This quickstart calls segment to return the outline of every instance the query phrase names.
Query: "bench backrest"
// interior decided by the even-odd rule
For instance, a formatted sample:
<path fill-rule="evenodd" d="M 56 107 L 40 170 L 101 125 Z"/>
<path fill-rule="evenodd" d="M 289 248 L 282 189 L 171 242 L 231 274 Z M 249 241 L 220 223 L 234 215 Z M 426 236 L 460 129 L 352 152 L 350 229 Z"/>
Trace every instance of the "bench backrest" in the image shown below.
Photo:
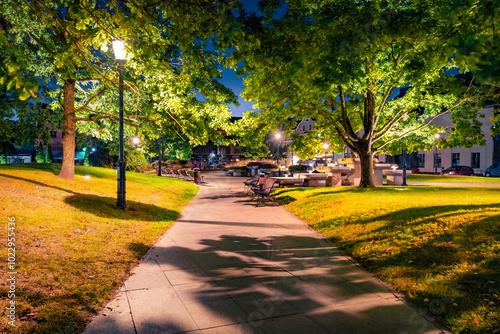
<path fill-rule="evenodd" d="M 276 182 L 275 180 L 271 178 L 267 178 L 265 181 L 264 188 L 263 190 L 266 192 L 269 192 L 273 187 L 275 182 Z"/>

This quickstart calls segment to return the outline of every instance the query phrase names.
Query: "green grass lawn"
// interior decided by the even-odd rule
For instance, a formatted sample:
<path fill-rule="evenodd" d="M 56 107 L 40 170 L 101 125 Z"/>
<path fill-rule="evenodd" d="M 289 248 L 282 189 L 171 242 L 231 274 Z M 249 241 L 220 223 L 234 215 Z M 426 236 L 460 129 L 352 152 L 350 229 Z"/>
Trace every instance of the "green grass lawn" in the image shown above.
<path fill-rule="evenodd" d="M 407 182 L 427 182 L 450 183 L 489 183 L 500 184 L 500 178 L 494 177 L 467 176 L 445 175 L 440 175 L 418 174 L 412 174 L 407 177 Z"/>
<path fill-rule="evenodd" d="M 198 187 L 188 182 L 170 178 L 127 172 L 127 198 L 128 210 L 115 209 L 117 178 L 116 170 L 91 167 L 75 167 L 75 181 L 69 181 L 57 178 L 60 166 L 51 164 L 43 165 L 30 164 L 26 165 L 0 165 L 0 173 L 1 243 L 1 255 L 5 262 L 7 258 L 7 237 L 8 217 L 15 217 L 16 276 L 16 314 L 19 320 L 14 330 L 7 323 L 8 319 L 4 313 L 7 303 L 7 283 L 4 278 L 0 283 L 0 333 L 80 333 L 90 316 L 101 308 L 127 277 L 131 269 L 146 252 L 169 227 L 197 192 Z"/>
<path fill-rule="evenodd" d="M 350 187 L 334 188 L 290 188 L 277 191 L 279 201 L 290 211 L 305 220 L 315 229 L 336 243 L 350 255 L 379 277 L 407 295 L 408 299 L 424 308 L 440 322 L 456 333 L 500 333 L 500 189 L 481 187 L 444 187 L 422 186 L 401 188 L 384 186 L 371 189 L 363 189 Z"/>

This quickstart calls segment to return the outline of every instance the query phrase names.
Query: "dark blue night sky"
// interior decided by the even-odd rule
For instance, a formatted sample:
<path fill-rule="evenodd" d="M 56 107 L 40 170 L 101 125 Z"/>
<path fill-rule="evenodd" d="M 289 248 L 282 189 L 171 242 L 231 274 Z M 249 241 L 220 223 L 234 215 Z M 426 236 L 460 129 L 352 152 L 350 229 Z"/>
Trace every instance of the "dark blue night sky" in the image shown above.
<path fill-rule="evenodd" d="M 243 78 L 236 76 L 235 71 L 230 69 L 224 69 L 222 73 L 223 75 L 221 82 L 223 84 L 227 87 L 233 90 L 236 95 L 239 96 L 241 92 L 245 87 L 243 83 Z M 246 101 L 240 97 L 238 97 L 240 105 L 239 107 L 232 104 L 230 106 L 231 111 L 234 116 L 241 117 L 244 112 L 253 110 L 253 103 Z M 258 7 L 258 0 L 243 0 L 242 3 L 246 11 L 251 12 L 259 12 Z"/>

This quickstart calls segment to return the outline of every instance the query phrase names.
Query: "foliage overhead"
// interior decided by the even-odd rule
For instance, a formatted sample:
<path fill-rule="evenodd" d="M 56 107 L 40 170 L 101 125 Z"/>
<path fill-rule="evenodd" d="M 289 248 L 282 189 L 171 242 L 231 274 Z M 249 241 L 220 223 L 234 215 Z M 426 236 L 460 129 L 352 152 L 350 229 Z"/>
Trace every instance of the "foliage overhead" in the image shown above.
<path fill-rule="evenodd" d="M 484 142 L 483 135 L 477 125 L 478 111 L 483 105 L 477 96 L 484 96 L 483 88 L 461 78 L 449 75 L 449 69 L 461 66 L 461 70 L 466 70 L 463 60 L 467 56 L 451 58 L 459 49 L 451 43 L 459 29 L 457 22 L 433 14 L 447 10 L 446 3 L 386 1 L 354 2 L 347 0 L 321 1 L 304 1 L 292 0 L 285 2 L 276 0 L 261 2 L 264 16 L 240 15 L 238 19 L 245 31 L 240 37 L 239 47 L 231 55 L 230 64 L 239 70 L 251 74 L 244 80 L 247 88 L 242 94 L 245 99 L 256 102 L 255 107 L 262 111 L 246 118 L 253 120 L 250 130 L 284 124 L 286 133 L 291 134 L 295 124 L 289 119 L 306 117 L 313 118 L 317 127 L 306 136 L 295 136 L 292 149 L 306 155 L 316 151 L 323 141 L 329 142 L 331 149 L 339 152 L 347 144 L 361 160 L 362 170 L 361 186 L 373 186 L 373 156 L 387 151 L 399 153 L 403 146 L 409 151 L 431 148 L 434 142 L 433 133 L 445 131 L 428 123 L 446 113 L 451 113 L 453 119 L 464 124 L 454 128 L 449 140 L 467 147 Z M 492 20 L 486 20 L 482 23 L 492 29 Z M 445 146 L 449 144 L 444 138 L 439 145 Z M 404 86 L 406 92 L 395 98 Z M 321 140 L 316 139 L 321 132 Z"/>
<path fill-rule="evenodd" d="M 14 60 L 2 74 L 3 82 L 9 83 L 7 88 L 28 85 L 28 81 L 15 74 L 11 69 L 20 67 L 54 86 L 52 109 L 59 114 L 67 140 L 62 143 L 68 152 L 74 151 L 74 138 L 77 123 L 80 132 L 108 140 L 116 130 L 118 97 L 117 89 L 118 79 L 116 64 L 109 46 L 112 40 L 121 39 L 126 43 L 128 60 L 125 65 L 125 124 L 139 129 L 126 129 L 126 135 L 136 132 L 142 132 L 152 138 L 163 134 L 181 137 L 192 145 L 201 144 L 219 136 L 217 129 L 225 127 L 230 117 L 227 103 L 238 103 L 233 93 L 218 82 L 221 77 L 220 66 L 224 58 L 224 53 L 209 47 L 209 40 L 216 35 L 231 34 L 231 9 L 239 7 L 237 1 L 224 0 L 216 1 L 196 0 L 187 2 L 125 1 L 74 2 L 60 1 L 31 1 L 5 0 L 0 5 L 0 11 L 3 24 L 0 42 L 16 51 L 14 56 L 6 55 Z M 63 177 L 72 178 L 74 155 L 63 157 Z"/>

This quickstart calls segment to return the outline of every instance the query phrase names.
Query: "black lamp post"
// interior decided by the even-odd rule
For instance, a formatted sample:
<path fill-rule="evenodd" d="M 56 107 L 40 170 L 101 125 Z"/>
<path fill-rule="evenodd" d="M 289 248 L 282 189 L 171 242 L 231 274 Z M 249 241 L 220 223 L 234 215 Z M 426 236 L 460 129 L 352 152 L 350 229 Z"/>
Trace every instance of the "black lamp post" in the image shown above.
<path fill-rule="evenodd" d="M 407 169 L 406 158 L 406 153 L 405 149 L 402 150 L 403 168 L 403 175 L 402 186 L 407 186 L 406 178 L 407 174 L 406 173 Z"/>
<path fill-rule="evenodd" d="M 159 151 L 158 168 L 157 175 L 160 176 L 162 175 L 161 168 L 162 168 L 161 164 L 162 154 L 162 150 L 161 137 L 159 137 L 158 141 L 159 147 Z"/>
<path fill-rule="evenodd" d="M 438 175 L 437 174 L 437 146 L 435 143 L 434 163 L 434 174 Z M 435 139 L 438 140 L 440 138 L 440 134 L 439 133 L 435 133 L 437 134 L 434 134 Z"/>
<path fill-rule="evenodd" d="M 277 164 L 279 168 L 279 156 L 280 140 L 281 134 L 279 133 L 276 134 L 277 144 Z"/>
<path fill-rule="evenodd" d="M 323 146 L 325 158 L 325 168 L 327 165 L 327 149 L 329 148 L 329 144 L 328 143 L 324 143 Z"/>
<path fill-rule="evenodd" d="M 125 44 L 119 40 L 115 40 L 113 43 L 115 58 L 118 62 L 119 82 L 119 159 L 117 165 L 117 201 L 116 208 L 123 209 L 127 208 L 126 199 L 126 176 L 125 178 L 126 163 L 124 159 L 124 146 L 123 109 L 123 70 L 124 70 L 123 66 L 126 60 L 126 55 Z"/>

